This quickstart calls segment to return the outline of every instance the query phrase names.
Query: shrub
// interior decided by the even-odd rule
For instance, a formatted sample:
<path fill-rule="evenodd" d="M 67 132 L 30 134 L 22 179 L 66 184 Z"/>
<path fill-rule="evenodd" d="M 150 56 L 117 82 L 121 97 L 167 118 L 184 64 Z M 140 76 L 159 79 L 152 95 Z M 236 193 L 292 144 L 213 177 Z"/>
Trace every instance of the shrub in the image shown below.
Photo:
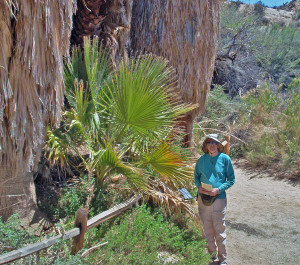
<path fill-rule="evenodd" d="M 38 241 L 38 237 L 32 235 L 26 230 L 21 226 L 21 222 L 17 214 L 13 214 L 6 222 L 3 222 L 0 216 L 0 253 L 2 254 L 13 250 L 18 249 Z M 24 258 L 14 261 L 14 264 L 28 264 L 37 265 L 41 264 L 45 265 L 49 264 L 77 264 L 79 265 L 84 264 L 88 264 L 82 259 L 81 259 L 79 254 L 74 256 L 70 255 L 70 248 L 71 241 L 61 241 L 61 242 L 47 249 L 47 251 L 43 250 L 35 253 Z"/>
<path fill-rule="evenodd" d="M 291 26 L 281 27 L 278 24 L 273 26 L 267 27 L 263 30 L 257 31 L 256 36 L 253 40 L 254 48 L 254 53 L 259 64 L 265 71 L 279 83 L 283 83 L 286 88 L 291 81 L 293 77 L 299 76 L 300 62 L 299 56 L 300 52 L 300 35 L 299 30 L 295 27 Z"/>
<path fill-rule="evenodd" d="M 294 14 L 293 17 L 295 20 L 300 20 L 300 9 L 297 9 Z"/>
<path fill-rule="evenodd" d="M 114 226 L 105 236 L 104 241 L 110 242 L 101 249 L 101 258 L 103 264 L 161 264 L 163 263 L 158 254 L 162 252 L 167 253 L 169 257 L 172 256 L 176 264 L 208 264 L 209 258 L 204 250 L 205 244 L 199 229 L 195 229 L 192 235 L 185 229 L 180 229 L 173 224 L 166 221 L 160 213 L 151 213 L 149 209 L 145 206 L 141 206 L 131 213 L 122 218 L 118 218 Z"/>
<path fill-rule="evenodd" d="M 2 253 L 13 250 L 19 248 L 36 240 L 35 236 L 31 235 L 21 226 L 21 222 L 19 218 L 18 214 L 13 214 L 13 215 L 9 217 L 7 221 L 5 222 L 2 221 L 1 216 L 0 219 L 0 253 Z"/>
<path fill-rule="evenodd" d="M 243 98 L 243 106 L 240 121 L 244 126 L 250 128 L 251 134 L 251 139 L 248 144 L 249 146 L 249 152 L 246 154 L 249 160 L 255 165 L 261 165 L 272 168 L 278 169 L 290 178 L 298 178 L 300 174 L 300 161 L 299 157 L 300 151 L 300 117 L 296 113 L 300 113 L 300 80 L 295 78 L 289 86 L 285 95 L 271 91 L 267 85 L 260 89 L 249 92 Z"/>
<path fill-rule="evenodd" d="M 214 89 L 210 91 L 209 95 L 207 99 L 205 111 L 197 123 L 194 124 L 194 138 L 197 145 L 196 147 L 198 152 L 201 153 L 201 140 L 205 134 L 210 133 L 217 132 L 213 130 L 217 130 L 220 132 L 226 132 L 235 119 L 237 115 L 237 111 L 240 103 L 238 98 L 230 99 L 229 95 L 224 93 L 223 86 L 214 85 Z"/>
<path fill-rule="evenodd" d="M 265 7 L 263 3 L 261 2 L 263 1 L 258 1 L 254 6 L 254 11 L 257 15 L 262 16 L 264 15 L 264 11 Z"/>

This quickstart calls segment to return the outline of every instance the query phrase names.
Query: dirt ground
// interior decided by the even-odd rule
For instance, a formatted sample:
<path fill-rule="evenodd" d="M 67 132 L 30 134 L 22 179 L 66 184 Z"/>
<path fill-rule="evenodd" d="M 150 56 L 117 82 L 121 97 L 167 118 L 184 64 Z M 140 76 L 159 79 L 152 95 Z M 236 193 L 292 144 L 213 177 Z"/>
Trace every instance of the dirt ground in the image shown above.
<path fill-rule="evenodd" d="M 234 164 L 236 176 L 236 182 L 234 186 L 227 191 L 228 204 L 227 215 L 227 234 L 228 264 L 233 265 L 269 265 L 267 264 L 277 265 L 281 264 L 288 265 L 300 265 L 300 185 L 284 180 L 275 179 L 258 170 L 248 170 L 243 163 L 236 161 Z"/>

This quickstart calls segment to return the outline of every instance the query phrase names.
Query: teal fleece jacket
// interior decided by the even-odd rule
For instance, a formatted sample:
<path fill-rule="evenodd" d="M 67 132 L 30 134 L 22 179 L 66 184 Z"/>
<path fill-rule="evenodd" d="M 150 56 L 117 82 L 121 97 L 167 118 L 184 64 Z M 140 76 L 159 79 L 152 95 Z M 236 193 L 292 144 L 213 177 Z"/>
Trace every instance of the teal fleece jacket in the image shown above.
<path fill-rule="evenodd" d="M 234 171 L 231 160 L 229 156 L 223 153 L 219 153 L 216 157 L 212 157 L 208 154 L 202 155 L 197 161 L 194 173 L 195 180 L 195 184 L 198 189 L 201 184 L 201 182 L 212 185 L 213 188 L 219 188 L 219 193 L 217 199 L 221 199 L 226 198 L 226 194 L 225 190 L 231 187 L 235 182 L 235 176 Z"/>

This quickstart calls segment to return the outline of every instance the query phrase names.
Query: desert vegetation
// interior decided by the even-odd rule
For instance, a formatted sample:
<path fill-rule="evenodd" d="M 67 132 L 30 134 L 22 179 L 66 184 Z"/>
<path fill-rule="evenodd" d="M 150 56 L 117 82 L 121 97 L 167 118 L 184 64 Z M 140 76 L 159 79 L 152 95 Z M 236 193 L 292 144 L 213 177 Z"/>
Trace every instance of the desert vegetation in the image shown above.
<path fill-rule="evenodd" d="M 199 225 L 195 219 L 195 208 L 192 203 L 183 202 L 177 188 L 187 187 L 194 197 L 196 193 L 193 183 L 193 164 L 195 157 L 193 151 L 182 146 L 183 133 L 177 122 L 183 115 L 195 109 L 195 105 L 183 103 L 178 93 L 176 72 L 166 59 L 148 54 L 128 58 L 117 65 L 112 63 L 105 48 L 96 39 L 92 42 L 86 39 L 84 48 L 74 48 L 71 58 L 65 59 L 64 74 L 66 89 L 65 100 L 60 127 L 48 125 L 46 142 L 38 170 L 34 176 L 37 189 L 38 205 L 53 225 L 49 225 L 48 229 L 38 236 L 35 231 L 24 231 L 17 215 L 13 215 L 5 222 L 0 219 L 0 252 L 4 253 L 57 234 L 72 228 L 76 212 L 81 207 L 89 208 L 90 218 L 138 193 L 143 193 L 144 199 L 140 205 L 86 233 L 84 248 L 75 255 L 71 255 L 71 241 L 63 241 L 59 244 L 18 261 L 13 264 L 162 264 L 168 261 L 177 264 L 209 264 L 209 259 Z M 199 144 L 205 133 L 218 132 L 224 136 L 229 132 L 231 136 L 231 157 L 246 159 L 251 166 L 267 169 L 273 174 L 293 180 L 299 180 L 300 103 L 299 54 L 299 29 L 294 25 L 271 24 L 262 17 L 264 9 L 259 2 L 253 12 L 240 14 L 238 10 L 240 2 L 221 8 L 221 22 L 215 72 L 212 87 L 206 102 L 205 110 L 194 124 L 194 137 L 197 154 L 202 152 Z M 98 246 L 95 251 L 85 252 L 93 246 Z"/>
<path fill-rule="evenodd" d="M 58 189 L 52 179 L 46 179 L 42 168 L 36 175 L 37 186 L 40 182 L 41 189 L 48 183 L 48 189 L 53 188 L 53 194 L 49 190 L 40 190 L 39 194 L 46 193 L 46 197 L 42 195 L 38 206 L 57 224 L 56 230 L 60 231 L 70 229 L 73 225 L 76 212 L 82 206 L 88 208 L 90 218 L 137 193 L 142 193 L 148 208 L 144 207 L 128 216 L 104 225 L 87 235 L 87 241 L 92 245 L 103 237 L 111 238 L 102 261 L 108 264 L 118 258 L 126 263 L 137 259 L 141 252 L 130 244 L 134 236 L 141 244 L 140 248 L 149 249 L 149 259 L 143 262 L 159 262 L 157 251 L 167 252 L 167 256 L 173 253 L 185 264 L 200 258 L 207 259 L 199 227 L 192 220 L 196 216 L 194 207 L 189 203 L 182 202 L 182 198 L 178 194 L 178 188 L 191 185 L 193 170 L 191 166 L 191 152 L 181 146 L 182 133 L 176 122 L 179 117 L 194 108 L 195 106 L 183 104 L 174 91 L 176 81 L 173 68 L 168 65 L 165 59 L 152 55 L 142 55 L 125 60 L 115 69 L 111 65 L 107 50 L 100 45 L 97 39 L 91 41 L 86 37 L 83 50 L 75 48 L 70 59 L 65 62 L 65 76 L 66 92 L 65 107 L 60 127 L 54 129 L 50 124 L 47 133 L 47 143 L 44 149 L 43 157 L 48 162 L 43 164 L 62 169 L 56 178 L 66 179 L 62 188 Z M 25 259 L 30 263 L 38 263 L 42 261 L 48 264 L 58 264 L 74 261 L 79 257 L 69 257 L 68 243 L 62 242 L 60 251 L 56 245 L 49 254 L 33 256 Z M 27 241 L 23 233 L 18 234 L 20 224 L 11 223 L 12 219 L 3 224 L 3 235 L 11 235 L 19 239 L 14 245 L 7 244 L 10 240 L 3 242 L 7 250 L 34 241 L 34 237 Z M 149 207 L 155 211 L 164 211 L 155 217 L 151 217 Z M 185 224 L 181 216 L 190 215 L 190 225 Z M 79 264 L 94 263 L 83 258 Z M 193 249 L 203 249 L 197 256 Z M 184 232 L 189 226 L 194 232 Z M 124 229 L 132 225 L 131 232 Z M 142 225 L 141 220 L 150 220 Z M 123 238 L 123 242 L 118 239 L 123 233 Z M 115 250 L 124 248 L 124 253 Z M 194 243 L 193 237 L 200 239 Z M 145 231 L 150 225 L 153 229 Z M 111 241 L 116 233 L 115 242 Z M 111 256 L 112 252 L 120 254 Z M 176 212 L 180 213 L 176 219 Z M 191 233 L 196 235 L 191 237 Z"/>
<path fill-rule="evenodd" d="M 292 179 L 299 180 L 299 163 L 298 158 L 300 149 L 299 114 L 299 89 L 300 63 L 299 59 L 300 35 L 299 29 L 296 24 L 267 24 L 264 17 L 248 10 L 238 11 L 238 2 L 231 5 L 225 5 L 221 13 L 221 26 L 214 81 L 206 106 L 206 110 L 194 127 L 195 138 L 197 142 L 210 128 L 222 132 L 230 131 L 233 136 L 231 140 L 231 156 L 244 158 L 255 167 L 267 168 L 275 175 Z"/>

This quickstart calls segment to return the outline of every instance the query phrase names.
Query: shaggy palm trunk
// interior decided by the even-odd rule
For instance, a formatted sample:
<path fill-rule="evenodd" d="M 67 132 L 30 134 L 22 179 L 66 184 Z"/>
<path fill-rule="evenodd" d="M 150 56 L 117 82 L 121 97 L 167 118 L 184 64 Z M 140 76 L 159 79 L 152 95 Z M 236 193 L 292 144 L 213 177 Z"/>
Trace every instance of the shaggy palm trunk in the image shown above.
<path fill-rule="evenodd" d="M 14 212 L 19 212 L 22 217 L 26 217 L 35 210 L 36 206 L 35 188 L 33 182 L 32 172 L 36 166 L 40 156 L 46 131 L 46 127 L 49 122 L 58 123 L 63 102 L 64 87 L 63 74 L 63 55 L 67 55 L 69 48 L 69 40 L 72 23 L 72 16 L 76 6 L 72 0 L 33 1 L 29 0 L 0 0 L 0 36 L 1 40 L 0 57 L 0 182 L 0 214 L 4 220 Z"/>
<path fill-rule="evenodd" d="M 203 110 L 210 87 L 213 72 L 219 23 L 219 0 L 195 0 L 191 1 L 173 0 L 135 0 L 133 5 L 131 27 L 131 47 L 133 51 L 150 52 L 164 57 L 169 60 L 171 65 L 175 67 L 178 77 L 178 92 L 186 103 L 198 104 L 197 108 L 182 119 L 184 125 L 186 130 L 186 142 L 190 147 L 192 144 L 193 121 Z"/>

